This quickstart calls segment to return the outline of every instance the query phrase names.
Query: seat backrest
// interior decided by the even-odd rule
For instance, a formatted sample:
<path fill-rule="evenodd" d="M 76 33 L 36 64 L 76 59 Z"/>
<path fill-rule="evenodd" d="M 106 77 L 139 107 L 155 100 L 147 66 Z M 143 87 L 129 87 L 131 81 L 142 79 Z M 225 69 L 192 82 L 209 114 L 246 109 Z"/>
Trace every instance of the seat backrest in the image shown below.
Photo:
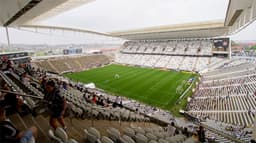
<path fill-rule="evenodd" d="M 73 139 L 69 139 L 68 143 L 79 143 L 77 141 Z"/>
<path fill-rule="evenodd" d="M 119 130 L 118 130 L 114 128 L 109 128 L 108 130 L 107 128 L 108 137 L 109 137 L 115 142 L 120 139 L 121 134 L 120 134 Z"/>
<path fill-rule="evenodd" d="M 136 142 L 139 143 L 147 143 L 148 141 L 147 137 L 146 137 L 143 135 L 139 133 L 139 135 L 138 133 L 135 137 Z"/>
<path fill-rule="evenodd" d="M 159 139 L 159 143 L 169 143 L 169 141 L 163 139 Z"/>
<path fill-rule="evenodd" d="M 119 143 L 128 143 L 122 136 L 119 141 L 121 142 Z"/>
<path fill-rule="evenodd" d="M 135 135 L 135 131 L 134 130 L 130 128 L 126 128 L 124 131 L 124 134 L 129 135 L 127 136 L 134 137 Z"/>
<path fill-rule="evenodd" d="M 146 135 L 144 136 L 148 137 L 149 140 L 157 140 L 157 137 L 151 133 L 146 133 Z"/>
<path fill-rule="evenodd" d="M 124 136 L 122 138 L 128 143 L 135 143 L 135 141 L 130 137 L 126 135 L 122 135 Z"/>
<path fill-rule="evenodd" d="M 65 130 L 60 127 L 58 127 L 55 131 L 55 135 L 63 141 L 61 142 L 67 143 L 68 139 L 68 137 L 65 131 L 63 131 Z"/>
<path fill-rule="evenodd" d="M 145 133 L 153 133 L 153 129 L 149 128 L 147 128 L 143 129 L 147 132 Z"/>
<path fill-rule="evenodd" d="M 154 140 L 150 140 L 149 143 L 158 143 L 158 142 Z"/>
<path fill-rule="evenodd" d="M 191 137 L 189 138 L 188 138 L 183 142 L 186 143 L 196 143 L 196 141 Z"/>
<path fill-rule="evenodd" d="M 89 132 L 88 131 L 87 138 L 86 138 L 88 142 L 89 140 L 89 143 L 96 143 L 98 139 L 98 138 Z"/>
<path fill-rule="evenodd" d="M 174 136 L 170 136 L 172 137 L 167 137 L 164 139 L 171 143 L 177 142 L 176 141 L 176 140 Z"/>
<path fill-rule="evenodd" d="M 48 131 L 48 134 L 51 139 L 52 138 L 56 138 L 56 137 L 51 129 Z"/>
<path fill-rule="evenodd" d="M 88 130 L 89 133 L 93 134 L 96 138 L 100 138 L 100 136 L 101 136 L 99 131 L 96 129 L 92 127 L 91 126 Z"/>
<path fill-rule="evenodd" d="M 109 130 L 115 134 L 119 136 L 121 135 L 119 130 L 115 129 L 117 128 L 112 128 L 112 126 Z"/>
<path fill-rule="evenodd" d="M 103 136 L 101 140 L 102 142 L 103 143 L 114 143 L 111 139 L 105 136 Z"/>
<path fill-rule="evenodd" d="M 139 127 L 138 128 L 134 128 L 134 129 L 136 133 L 140 133 L 144 135 L 145 134 L 145 130 Z"/>
<path fill-rule="evenodd" d="M 164 135 L 159 132 L 155 132 L 154 135 L 158 138 L 164 138 Z"/>

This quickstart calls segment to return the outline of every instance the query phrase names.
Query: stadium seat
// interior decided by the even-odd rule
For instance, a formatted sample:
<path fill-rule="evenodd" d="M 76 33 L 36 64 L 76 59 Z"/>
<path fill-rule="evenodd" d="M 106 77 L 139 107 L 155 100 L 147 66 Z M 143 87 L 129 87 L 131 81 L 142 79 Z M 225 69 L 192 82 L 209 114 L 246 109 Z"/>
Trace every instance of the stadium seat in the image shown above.
<path fill-rule="evenodd" d="M 77 141 L 73 139 L 69 139 L 68 142 L 69 143 L 79 143 Z"/>
<path fill-rule="evenodd" d="M 158 143 L 158 142 L 154 140 L 150 140 L 149 143 Z"/>
<path fill-rule="evenodd" d="M 148 142 L 148 138 L 143 135 L 139 133 L 138 135 L 137 133 L 135 137 L 136 143 L 147 143 Z"/>
<path fill-rule="evenodd" d="M 163 139 L 159 139 L 159 143 L 169 143 L 169 142 Z"/>
<path fill-rule="evenodd" d="M 55 133 L 51 130 L 49 130 L 48 133 L 49 137 L 55 141 L 58 141 L 56 142 L 61 143 L 62 141 L 62 140 L 53 134 Z"/>
<path fill-rule="evenodd" d="M 157 140 L 157 138 L 154 134 L 150 133 L 146 133 L 145 137 L 146 136 L 149 140 Z"/>
<path fill-rule="evenodd" d="M 131 128 L 125 128 L 123 132 L 124 132 L 124 134 L 133 138 L 135 135 L 135 131 Z"/>
<path fill-rule="evenodd" d="M 59 127 L 55 130 L 55 133 L 53 134 L 57 135 L 55 136 L 61 139 L 63 141 L 61 142 L 67 143 L 68 141 L 68 137 L 65 131 L 63 131 L 65 130 Z"/>
<path fill-rule="evenodd" d="M 135 142 L 130 136 L 124 135 L 123 135 L 120 140 L 122 141 L 120 142 L 131 143 L 135 143 Z"/>
<path fill-rule="evenodd" d="M 85 135 L 86 142 L 87 141 L 91 143 L 95 143 L 99 141 L 100 141 L 100 135 L 98 131 L 93 128 L 91 128 L 88 130 L 84 129 Z"/>
<path fill-rule="evenodd" d="M 118 142 L 119 138 L 120 140 L 121 135 L 119 131 L 117 129 L 113 128 L 109 128 L 108 130 L 107 128 L 108 137 L 114 141 L 114 142 Z"/>
<path fill-rule="evenodd" d="M 105 136 L 103 136 L 101 140 L 102 143 L 114 143 L 111 139 Z"/>

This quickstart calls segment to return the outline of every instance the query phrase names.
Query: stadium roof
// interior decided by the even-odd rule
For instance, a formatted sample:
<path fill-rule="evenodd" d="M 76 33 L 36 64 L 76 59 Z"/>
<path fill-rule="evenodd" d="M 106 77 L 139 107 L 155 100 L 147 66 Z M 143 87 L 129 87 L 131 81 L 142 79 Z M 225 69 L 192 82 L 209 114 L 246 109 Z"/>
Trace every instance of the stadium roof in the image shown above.
<path fill-rule="evenodd" d="M 144 39 L 148 40 L 155 39 L 160 39 L 183 38 L 204 38 L 213 37 L 224 36 L 236 33 L 244 28 L 251 23 L 256 19 L 256 0 L 230 0 L 227 10 L 226 15 L 225 21 L 216 21 L 206 22 L 192 23 L 173 25 L 157 27 L 153 27 L 141 29 L 125 31 L 115 32 L 111 33 L 112 35 L 127 39 L 134 40 L 139 40 Z"/>
<path fill-rule="evenodd" d="M 164 26 L 157 27 L 153 27 L 141 29 L 125 31 L 110 33 L 112 35 L 123 38 L 133 40 L 142 40 L 146 39 L 148 40 L 161 39 L 165 39 L 186 38 L 205 38 L 216 37 L 221 35 L 225 35 L 228 31 L 228 27 L 224 27 L 224 23 L 220 21 L 212 21 L 208 22 L 202 22 L 192 23 L 180 24 Z"/>
<path fill-rule="evenodd" d="M 254 21 L 255 21 L 256 17 L 256 0 L 230 0 L 226 15 L 225 22 L 225 26 L 228 26 L 229 28 L 229 33 L 235 33 L 243 29 Z"/>
<path fill-rule="evenodd" d="M 31 20 L 35 21 L 53 16 L 63 12 L 77 7 L 83 4 L 93 1 L 94 0 L 0 0 L 0 25 L 7 26 L 19 26 L 28 24 Z"/>
<path fill-rule="evenodd" d="M 235 33 L 244 28 L 255 20 L 256 16 L 256 0 L 230 0 L 226 14 L 225 21 L 218 21 L 202 22 L 173 25 L 154 27 L 145 28 L 126 31 L 122 31 L 109 33 L 109 35 L 123 38 L 133 40 L 162 39 L 183 38 L 204 38 L 222 36 L 230 34 Z M 0 0 L 0 25 L 5 26 L 15 27 L 19 27 L 32 25 L 32 29 L 33 27 L 41 25 L 34 25 L 33 26 L 33 21 L 36 21 L 50 17 L 76 7 L 83 4 L 90 2 L 94 0 L 26 0 Z M 88 30 L 84 30 L 72 28 L 66 28 L 60 27 L 64 29 L 63 30 L 67 29 L 77 31 L 88 32 Z M 49 28 L 57 28 L 55 27 L 49 26 Z"/>

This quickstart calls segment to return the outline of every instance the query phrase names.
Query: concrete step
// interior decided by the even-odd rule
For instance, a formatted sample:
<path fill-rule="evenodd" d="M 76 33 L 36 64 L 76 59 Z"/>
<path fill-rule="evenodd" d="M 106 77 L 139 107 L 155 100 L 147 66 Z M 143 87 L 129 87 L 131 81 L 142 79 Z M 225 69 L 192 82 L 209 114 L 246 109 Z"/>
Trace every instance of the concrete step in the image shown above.
<path fill-rule="evenodd" d="M 17 129 L 22 130 L 26 130 L 27 128 L 25 123 L 18 113 L 14 113 L 16 114 L 13 114 L 7 117 L 8 118 L 10 119 L 13 124 L 14 124 Z"/>
<path fill-rule="evenodd" d="M 101 134 L 106 136 L 107 134 L 106 130 L 111 127 L 113 127 L 117 129 L 122 133 L 124 128 L 131 127 L 131 126 L 136 127 L 144 127 L 142 128 L 149 127 L 154 127 L 159 126 L 153 123 L 143 122 L 126 122 L 122 121 L 122 122 L 117 121 L 101 120 L 92 120 L 84 119 L 86 120 L 76 119 L 72 119 L 72 124 L 71 122 L 72 127 L 73 127 L 78 131 L 83 132 L 84 129 L 88 129 L 89 127 L 93 127 L 99 130 Z"/>
<path fill-rule="evenodd" d="M 37 122 L 33 116 L 29 115 L 28 115 L 24 117 L 23 118 L 23 119 L 26 124 L 28 128 L 32 126 L 36 126 L 38 130 L 38 136 L 36 140 L 37 140 L 37 142 L 41 143 L 50 142 L 50 138 L 48 136 L 48 132 L 49 131 L 45 132 L 47 129 L 44 130 L 43 128 L 45 128 L 45 124 L 40 121 L 41 122 Z"/>
<path fill-rule="evenodd" d="M 66 132 L 67 132 L 69 138 L 73 138 L 74 139 L 80 143 L 80 142 L 84 142 L 84 131 L 78 126 L 74 124 L 73 123 L 69 118 L 65 118 L 65 123 L 68 128 Z"/>

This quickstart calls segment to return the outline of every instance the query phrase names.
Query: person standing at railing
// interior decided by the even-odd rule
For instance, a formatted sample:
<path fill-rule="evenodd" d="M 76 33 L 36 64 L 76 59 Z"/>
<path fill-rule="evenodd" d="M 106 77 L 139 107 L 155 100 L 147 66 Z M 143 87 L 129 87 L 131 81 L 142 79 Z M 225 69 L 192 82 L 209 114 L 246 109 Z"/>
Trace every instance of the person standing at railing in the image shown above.
<path fill-rule="evenodd" d="M 58 88 L 53 80 L 48 80 L 50 81 L 47 81 L 45 89 L 46 93 L 44 97 L 44 98 L 48 104 L 48 106 L 50 113 L 50 121 L 49 121 L 51 126 L 55 129 L 57 129 L 58 125 L 57 121 L 58 122 L 59 122 L 66 131 L 67 129 L 67 128 L 64 121 L 64 116 L 63 118 L 67 105 L 66 100 L 60 94 L 60 92 Z"/>
<path fill-rule="evenodd" d="M 22 105 L 23 107 L 23 100 L 21 98 L 14 94 L 2 92 L 1 95 L 0 103 L 6 105 L 4 106 L 9 106 L 10 109 L 12 109 L 12 111 L 16 111 L 20 112 L 21 110 Z M 3 85 L 0 85 L 0 89 L 8 91 L 11 91 L 11 88 L 9 87 L 7 83 L 3 82 Z"/>

